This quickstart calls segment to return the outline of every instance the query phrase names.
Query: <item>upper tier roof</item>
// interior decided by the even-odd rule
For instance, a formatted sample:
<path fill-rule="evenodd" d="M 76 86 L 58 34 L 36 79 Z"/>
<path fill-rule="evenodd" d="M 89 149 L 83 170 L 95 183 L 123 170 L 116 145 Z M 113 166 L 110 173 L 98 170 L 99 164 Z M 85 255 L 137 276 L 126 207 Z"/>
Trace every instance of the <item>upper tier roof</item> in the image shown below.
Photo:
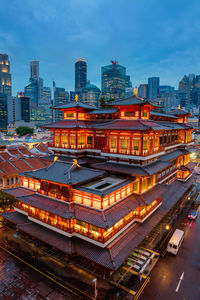
<path fill-rule="evenodd" d="M 57 161 L 53 163 L 53 164 L 46 168 L 41 169 L 34 171 L 25 172 L 21 174 L 27 177 L 42 179 L 62 184 L 73 184 L 85 182 L 106 174 L 106 172 L 104 171 L 96 170 L 83 167 L 77 167 L 73 169 L 72 164 L 58 161 Z"/>
<path fill-rule="evenodd" d="M 110 102 L 107 102 L 106 105 L 113 106 L 119 106 L 117 105 L 122 106 L 132 105 L 143 104 L 150 104 L 149 101 L 145 100 L 144 99 L 139 97 L 135 95 L 134 95 L 132 96 L 131 96 L 127 98 L 123 99 Z"/>
<path fill-rule="evenodd" d="M 177 119 L 179 118 L 174 115 L 166 113 L 163 113 L 155 111 L 151 111 L 150 114 L 151 115 L 160 116 L 164 117 L 168 117 L 176 119 Z"/>
<path fill-rule="evenodd" d="M 189 115 L 190 113 L 182 109 L 175 109 L 170 111 L 167 113 L 170 114 L 177 116 L 180 115 Z"/>
<path fill-rule="evenodd" d="M 84 103 L 80 101 L 75 101 L 59 106 L 55 106 L 51 108 L 59 110 L 74 108 L 83 108 L 91 110 L 93 110 L 97 107 L 89 105 Z"/>
<path fill-rule="evenodd" d="M 139 119 L 135 120 L 117 119 L 113 119 L 111 120 L 76 120 L 63 120 L 55 122 L 56 123 L 48 124 L 41 127 L 48 128 L 58 128 L 62 129 L 66 128 L 67 129 L 74 128 L 97 129 L 102 130 L 106 129 L 115 130 L 150 130 L 163 130 L 178 129 L 182 129 L 184 128 L 189 129 L 193 127 L 183 123 L 168 122 L 164 121 L 147 120 Z"/>
<path fill-rule="evenodd" d="M 118 109 L 116 108 L 99 108 L 101 109 L 96 109 L 88 113 L 89 114 L 110 114 L 118 112 Z"/>

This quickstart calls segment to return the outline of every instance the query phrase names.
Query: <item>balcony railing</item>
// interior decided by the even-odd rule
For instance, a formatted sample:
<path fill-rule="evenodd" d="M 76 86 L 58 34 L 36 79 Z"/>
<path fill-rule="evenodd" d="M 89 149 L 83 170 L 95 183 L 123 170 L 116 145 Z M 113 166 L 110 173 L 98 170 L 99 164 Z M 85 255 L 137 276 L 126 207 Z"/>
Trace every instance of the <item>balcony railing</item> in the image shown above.
<path fill-rule="evenodd" d="M 68 202 L 70 199 L 70 198 L 58 193 L 53 193 L 49 191 L 46 191 L 42 189 L 38 189 L 37 192 L 43 195 L 51 197 L 55 199 L 66 201 Z"/>

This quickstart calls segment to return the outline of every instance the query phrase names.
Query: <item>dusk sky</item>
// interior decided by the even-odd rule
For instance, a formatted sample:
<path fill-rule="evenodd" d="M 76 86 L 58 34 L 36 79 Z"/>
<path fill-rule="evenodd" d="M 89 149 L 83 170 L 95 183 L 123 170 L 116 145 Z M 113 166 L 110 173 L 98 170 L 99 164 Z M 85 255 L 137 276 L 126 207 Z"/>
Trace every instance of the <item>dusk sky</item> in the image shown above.
<path fill-rule="evenodd" d="M 13 94 L 23 89 L 29 80 L 29 61 L 37 58 L 40 62 L 40 75 L 44 80 L 44 86 L 51 86 L 54 79 L 58 87 L 64 87 L 69 91 L 74 89 L 74 63 L 78 57 L 85 57 L 88 67 L 88 77 L 94 85 L 101 86 L 101 66 L 110 64 L 110 60 L 116 60 L 122 65 L 126 67 L 134 86 L 146 82 L 148 77 L 155 76 L 161 76 L 161 84 L 169 84 L 177 87 L 179 81 L 185 74 L 194 73 L 200 75 L 200 1 L 190 0 L 66 0 L 0 0 L 0 10 L 1 14 L 0 25 L 0 53 L 7 53 L 10 59 L 12 76 Z"/>

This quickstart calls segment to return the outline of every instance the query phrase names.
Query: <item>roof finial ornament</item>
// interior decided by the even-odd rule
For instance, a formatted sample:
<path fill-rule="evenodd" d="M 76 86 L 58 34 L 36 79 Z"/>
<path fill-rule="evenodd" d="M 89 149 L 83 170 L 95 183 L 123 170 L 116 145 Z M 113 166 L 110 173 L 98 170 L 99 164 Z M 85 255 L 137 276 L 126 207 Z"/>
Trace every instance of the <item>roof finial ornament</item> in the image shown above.
<path fill-rule="evenodd" d="M 138 96 L 138 84 L 134 89 L 134 96 Z"/>
<path fill-rule="evenodd" d="M 78 104 L 78 94 L 75 94 L 75 100 Z"/>

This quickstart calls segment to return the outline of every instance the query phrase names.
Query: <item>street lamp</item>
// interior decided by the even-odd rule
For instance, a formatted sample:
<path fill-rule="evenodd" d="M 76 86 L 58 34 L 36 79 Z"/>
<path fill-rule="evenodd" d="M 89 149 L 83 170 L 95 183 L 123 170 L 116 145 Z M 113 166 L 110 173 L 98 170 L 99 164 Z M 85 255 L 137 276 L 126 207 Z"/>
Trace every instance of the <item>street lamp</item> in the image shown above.
<path fill-rule="evenodd" d="M 160 226 L 160 242 L 161 240 L 163 231 L 163 227 L 164 227 L 161 223 Z M 170 228 L 169 224 L 168 226 L 167 224 L 165 227 L 166 230 L 169 230 Z"/>
<path fill-rule="evenodd" d="M 95 300 L 97 296 L 97 288 L 96 290 L 97 282 L 97 278 L 95 278 L 93 279 L 94 285 L 94 296 Z"/>

